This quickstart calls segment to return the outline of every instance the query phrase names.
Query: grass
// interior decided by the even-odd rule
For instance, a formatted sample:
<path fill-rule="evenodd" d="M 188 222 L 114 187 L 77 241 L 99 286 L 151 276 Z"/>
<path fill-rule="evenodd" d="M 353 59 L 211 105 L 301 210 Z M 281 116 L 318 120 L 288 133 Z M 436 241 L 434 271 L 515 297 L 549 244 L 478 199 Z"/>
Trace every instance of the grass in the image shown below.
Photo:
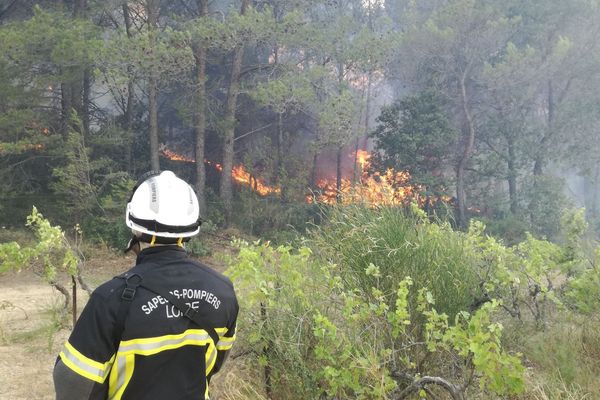
<path fill-rule="evenodd" d="M 357 206 L 335 208 L 330 214 L 328 223 L 315 230 L 311 240 L 314 251 L 324 257 L 336 263 L 349 272 L 345 279 L 355 279 L 348 285 L 357 286 L 367 294 L 376 283 L 383 285 L 384 292 L 395 291 L 399 282 L 407 276 L 411 277 L 415 283 L 415 288 L 427 287 L 438 301 L 436 309 L 449 315 L 451 321 L 456 313 L 462 310 L 468 310 L 479 292 L 478 280 L 474 268 L 465 252 L 461 234 L 453 231 L 449 225 L 432 223 L 415 216 L 405 210 L 398 208 L 383 208 L 373 209 Z M 381 276 L 378 283 L 375 277 L 368 277 L 363 273 L 371 263 L 380 268 Z"/>
<path fill-rule="evenodd" d="M 70 315 L 63 307 L 62 299 L 55 301 L 49 305 L 37 316 L 37 320 L 41 320 L 39 324 L 28 330 L 24 330 L 11 334 L 8 339 L 11 343 L 26 344 L 34 343 L 39 338 L 44 338 L 47 342 L 47 350 L 51 351 L 53 347 L 56 334 L 62 329 L 67 328 L 70 320 Z"/>
<path fill-rule="evenodd" d="M 528 390 L 521 398 L 526 399 L 545 400 L 556 399 L 567 400 L 600 398 L 600 333 L 600 320 L 575 314 L 568 310 L 558 310 L 551 315 L 544 330 L 537 329 L 533 321 L 518 322 L 514 320 L 504 320 L 504 343 L 513 351 L 522 353 L 522 358 L 528 370 Z"/>

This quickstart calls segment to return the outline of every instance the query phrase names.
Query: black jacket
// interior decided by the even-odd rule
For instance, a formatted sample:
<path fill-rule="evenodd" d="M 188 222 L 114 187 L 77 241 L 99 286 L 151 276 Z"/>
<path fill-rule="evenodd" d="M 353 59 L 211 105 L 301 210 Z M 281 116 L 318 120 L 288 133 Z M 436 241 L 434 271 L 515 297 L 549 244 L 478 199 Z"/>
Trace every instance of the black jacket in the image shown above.
<path fill-rule="evenodd" d="M 119 321 L 125 315 L 120 308 L 124 307 L 122 297 L 126 282 L 122 279 L 116 278 L 102 285 L 95 290 L 75 326 L 72 333 L 59 357 L 54 373 L 57 398 L 82 399 L 148 400 L 157 399 L 208 399 L 208 384 L 210 377 L 220 369 L 235 339 L 235 328 L 238 306 L 232 283 L 229 279 L 208 267 L 188 258 L 184 250 L 175 246 L 158 246 L 143 250 L 138 257 L 136 265 L 126 275 L 139 274 L 143 279 L 157 283 L 163 293 L 169 292 L 205 317 L 215 329 L 219 337 L 216 347 L 208 332 L 187 318 L 163 297 L 139 286 L 132 301 L 124 306 L 128 308 L 126 319 Z M 81 390 L 75 398 L 72 390 Z"/>

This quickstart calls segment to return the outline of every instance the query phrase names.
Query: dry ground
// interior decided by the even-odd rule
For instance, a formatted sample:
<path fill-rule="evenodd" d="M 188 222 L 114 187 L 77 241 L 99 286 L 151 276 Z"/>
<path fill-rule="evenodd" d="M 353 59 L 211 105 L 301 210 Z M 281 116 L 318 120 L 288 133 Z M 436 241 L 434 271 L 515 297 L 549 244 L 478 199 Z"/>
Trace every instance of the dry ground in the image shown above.
<path fill-rule="evenodd" d="M 63 318 L 65 326 L 57 329 L 57 324 L 60 319 L 63 298 L 60 293 L 31 272 L 24 271 L 20 273 L 11 273 L 0 276 L 0 400 L 54 399 L 52 376 L 52 370 L 57 355 L 70 332 L 70 318 Z M 93 255 L 85 264 L 83 278 L 94 287 L 113 276 L 124 271 L 134 264 L 134 259 L 106 251 Z M 227 385 L 224 381 L 232 376 L 226 372 L 215 377 L 212 386 L 213 398 L 227 398 L 227 395 L 219 395 Z M 80 311 L 88 297 L 81 289 L 78 293 L 78 307 Z M 204 262 L 219 270 L 224 268 L 223 264 L 205 259 Z M 235 366 L 235 360 L 228 363 L 229 371 Z M 67 279 L 63 279 L 66 285 Z"/>

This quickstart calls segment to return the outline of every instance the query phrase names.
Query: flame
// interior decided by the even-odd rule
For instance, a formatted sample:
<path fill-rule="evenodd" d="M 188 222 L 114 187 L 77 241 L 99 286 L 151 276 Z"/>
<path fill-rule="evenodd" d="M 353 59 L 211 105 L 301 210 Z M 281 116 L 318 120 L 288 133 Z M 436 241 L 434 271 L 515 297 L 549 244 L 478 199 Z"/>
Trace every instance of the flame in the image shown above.
<path fill-rule="evenodd" d="M 233 167 L 232 174 L 233 179 L 239 183 L 244 184 L 248 186 L 253 190 L 262 196 L 265 196 L 271 194 L 278 194 L 281 192 L 280 188 L 270 186 L 265 183 L 263 179 L 255 177 L 246 170 L 243 165 L 238 165 Z"/>
<path fill-rule="evenodd" d="M 341 188 L 338 193 L 335 179 L 322 179 L 317 183 L 318 193 L 305 196 L 307 203 L 315 202 L 329 204 L 334 204 L 339 202 L 346 204 L 365 203 L 373 206 L 380 205 L 407 205 L 414 202 L 423 207 L 427 205 L 431 206 L 439 202 L 450 203 L 453 199 L 448 196 L 424 196 L 425 187 L 411 182 L 411 175 L 406 171 L 396 171 L 390 168 L 383 173 L 378 172 L 370 173 L 368 169 L 370 165 L 371 154 L 365 150 L 359 150 L 352 155 L 356 160 L 357 165 L 360 169 L 360 178 L 357 183 L 345 178 L 341 180 Z M 232 167 L 232 177 L 235 182 L 247 186 L 252 190 L 262 196 L 281 194 L 281 188 L 268 185 L 264 179 L 255 176 L 241 164 Z M 196 163 L 194 159 L 162 147 L 161 154 L 165 157 L 174 161 Z M 204 160 L 205 164 L 212 166 L 221 173 L 223 169 L 221 164 L 208 160 Z"/>
<path fill-rule="evenodd" d="M 322 180 L 316 183 L 321 192 L 313 196 L 306 196 L 307 202 L 311 203 L 314 201 L 327 204 L 333 204 L 337 203 L 346 204 L 364 203 L 372 206 L 381 205 L 407 205 L 414 202 L 423 207 L 427 205 L 431 206 L 440 201 L 448 204 L 452 198 L 448 196 L 424 196 L 425 187 L 411 182 L 411 174 L 406 171 L 397 171 L 390 168 L 383 173 L 377 172 L 371 173 L 367 170 L 370 165 L 371 154 L 364 150 L 358 150 L 354 155 L 361 172 L 359 182 L 353 182 L 347 179 L 341 179 L 341 187 L 338 193 L 335 180 Z"/>
<path fill-rule="evenodd" d="M 356 161 L 357 159 L 357 163 L 361 168 L 361 172 L 363 172 L 370 166 L 370 162 L 371 154 L 365 150 L 360 150 L 360 149 L 355 153 Z"/>
<path fill-rule="evenodd" d="M 246 170 L 244 166 L 240 164 L 241 165 L 234 166 L 232 170 L 232 178 L 239 183 L 248 186 L 253 190 L 262 196 L 266 196 L 270 194 L 278 194 L 281 192 L 280 188 L 267 185 L 263 179 L 254 176 Z M 165 148 L 161 148 L 161 153 L 164 157 L 174 161 L 195 163 L 196 161 L 193 159 L 177 153 Z M 214 167 L 217 171 L 222 172 L 223 168 L 221 164 L 205 159 L 203 163 Z"/>
<path fill-rule="evenodd" d="M 164 157 L 174 161 L 188 162 L 195 163 L 195 159 L 190 158 L 180 154 L 176 153 L 171 150 L 165 148 L 161 148 L 161 153 Z"/>

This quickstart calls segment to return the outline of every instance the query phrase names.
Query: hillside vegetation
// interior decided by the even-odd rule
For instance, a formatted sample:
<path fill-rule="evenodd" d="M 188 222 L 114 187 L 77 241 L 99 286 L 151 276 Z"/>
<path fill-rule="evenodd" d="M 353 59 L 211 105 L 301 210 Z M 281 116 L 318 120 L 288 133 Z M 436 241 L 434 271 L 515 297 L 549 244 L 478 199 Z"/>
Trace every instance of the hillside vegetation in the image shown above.
<path fill-rule="evenodd" d="M 237 354 L 256 367 L 252 382 L 262 381 L 264 397 L 281 399 L 326 398 L 396 399 L 405 398 L 553 398 L 597 398 L 600 393 L 596 378 L 600 364 L 594 356 L 600 349 L 597 306 L 599 289 L 595 254 L 585 255 L 583 238 L 573 236 L 585 230 L 581 210 L 564 217 L 563 229 L 570 232 L 570 241 L 561 246 L 528 236 L 525 241 L 510 247 L 485 234 L 483 224 L 473 221 L 467 233 L 455 231 L 446 223 L 430 220 L 417 208 L 407 211 L 397 208 L 374 209 L 356 206 L 331 209 L 327 223 L 317 228 L 296 247 L 238 241 L 239 252 L 228 272 L 237 286 L 242 306 Z M 240 387 L 257 388 L 239 381 Z"/>

